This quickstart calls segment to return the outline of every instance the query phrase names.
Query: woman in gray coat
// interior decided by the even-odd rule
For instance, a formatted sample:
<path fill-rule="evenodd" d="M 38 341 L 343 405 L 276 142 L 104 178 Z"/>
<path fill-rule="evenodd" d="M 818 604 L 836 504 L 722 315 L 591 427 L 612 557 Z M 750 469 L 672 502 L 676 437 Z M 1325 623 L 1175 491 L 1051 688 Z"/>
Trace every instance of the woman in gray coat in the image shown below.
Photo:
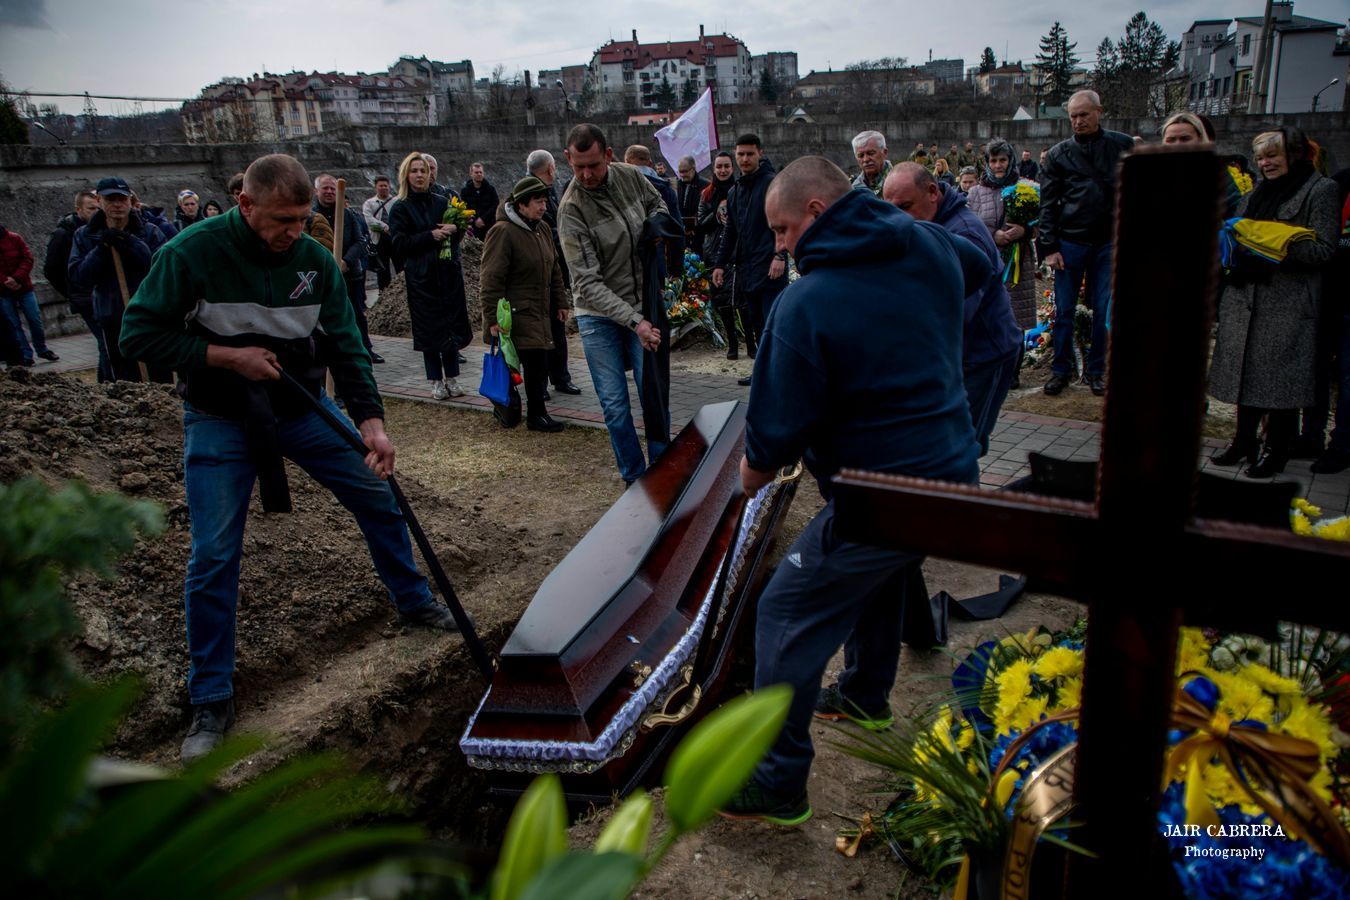
<path fill-rule="evenodd" d="M 1297 429 L 1299 407 L 1310 406 L 1314 399 L 1314 360 L 1317 322 L 1322 286 L 1322 270 L 1335 253 L 1339 229 L 1336 183 L 1314 172 L 1306 138 L 1298 129 L 1287 128 L 1258 135 L 1253 142 L 1254 157 L 1263 177 L 1254 190 L 1240 201 L 1236 214 L 1249 219 L 1272 221 L 1311 229 L 1316 237 L 1290 243 L 1285 260 L 1277 265 L 1244 253 L 1239 254 L 1227 276 L 1219 306 L 1217 339 L 1210 373 L 1210 394 L 1218 400 L 1239 405 L 1233 444 L 1213 458 L 1221 465 L 1233 465 L 1249 458 L 1255 461 L 1244 473 L 1251 478 L 1270 477 L 1284 470 Z M 1260 447 L 1257 434 L 1262 418 L 1266 419 L 1265 447 Z"/>

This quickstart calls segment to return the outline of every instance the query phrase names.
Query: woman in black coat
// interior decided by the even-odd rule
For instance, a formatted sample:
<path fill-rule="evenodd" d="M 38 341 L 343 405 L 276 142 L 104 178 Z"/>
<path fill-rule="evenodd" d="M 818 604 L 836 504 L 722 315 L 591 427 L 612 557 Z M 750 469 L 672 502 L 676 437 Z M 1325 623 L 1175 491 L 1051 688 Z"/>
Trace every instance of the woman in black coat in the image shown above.
<path fill-rule="evenodd" d="M 463 277 L 458 248 L 463 236 L 455 225 L 441 222 L 449 199 L 431 191 L 430 167 L 421 153 L 415 151 L 405 158 L 399 168 L 397 201 L 391 206 L 388 223 L 395 258 L 402 261 L 415 348 L 423 353 L 427 379 L 432 383 L 432 398 L 439 399 L 462 396 L 465 392 L 457 380 L 459 374 L 458 351 L 472 342 L 472 332 L 468 321 Z M 455 249 L 450 260 L 440 259 L 441 252 L 447 239 Z"/>
<path fill-rule="evenodd" d="M 701 254 L 705 263 L 710 264 L 714 258 L 725 228 L 727 196 L 734 185 L 734 168 L 732 155 L 726 151 L 720 151 L 714 159 L 713 178 L 702 191 L 696 217 L 695 235 L 702 239 Z M 724 277 L 723 287 L 713 287 L 711 300 L 724 327 L 728 344 L 727 359 L 738 359 L 737 323 L 733 289 L 734 277 Z M 754 355 L 753 348 L 748 348 L 752 359 Z"/>

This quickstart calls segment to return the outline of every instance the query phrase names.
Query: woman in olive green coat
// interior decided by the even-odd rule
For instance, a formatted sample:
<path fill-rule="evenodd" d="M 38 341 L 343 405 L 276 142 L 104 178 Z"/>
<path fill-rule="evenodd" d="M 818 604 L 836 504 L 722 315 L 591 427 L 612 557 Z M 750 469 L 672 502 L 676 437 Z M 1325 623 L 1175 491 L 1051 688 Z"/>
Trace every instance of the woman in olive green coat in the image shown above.
<path fill-rule="evenodd" d="M 505 297 L 512 307 L 510 336 L 520 356 L 527 401 L 527 429 L 554 433 L 564 426 L 549 416 L 544 403 L 548 374 L 547 354 L 553 347 L 551 319 L 567 320 L 569 307 L 551 230 L 542 218 L 547 207 L 548 187 L 531 175 L 517 182 L 504 205 L 505 217 L 498 220 L 487 233 L 482 254 L 479 297 L 482 310 L 485 343 L 500 332 L 497 322 L 498 299 Z"/>

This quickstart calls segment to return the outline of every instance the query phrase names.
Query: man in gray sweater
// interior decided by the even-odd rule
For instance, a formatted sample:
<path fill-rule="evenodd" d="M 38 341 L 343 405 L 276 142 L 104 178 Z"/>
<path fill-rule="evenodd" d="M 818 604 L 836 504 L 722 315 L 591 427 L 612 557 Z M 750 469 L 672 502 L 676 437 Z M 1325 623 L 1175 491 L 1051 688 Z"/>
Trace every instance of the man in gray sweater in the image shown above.
<path fill-rule="evenodd" d="M 642 313 L 643 266 L 638 254 L 645 221 L 658 213 L 669 212 L 653 185 L 637 168 L 613 161 L 613 153 L 602 130 L 591 124 L 580 124 L 569 133 L 565 155 L 574 173 L 558 209 L 558 226 L 565 260 L 571 275 L 575 315 L 588 364 L 622 478 L 629 485 L 645 472 L 646 465 L 631 413 L 626 374 L 631 368 L 634 380 L 641 390 L 644 351 L 656 351 L 664 336 Z M 649 441 L 646 458 L 654 462 L 665 445 Z"/>

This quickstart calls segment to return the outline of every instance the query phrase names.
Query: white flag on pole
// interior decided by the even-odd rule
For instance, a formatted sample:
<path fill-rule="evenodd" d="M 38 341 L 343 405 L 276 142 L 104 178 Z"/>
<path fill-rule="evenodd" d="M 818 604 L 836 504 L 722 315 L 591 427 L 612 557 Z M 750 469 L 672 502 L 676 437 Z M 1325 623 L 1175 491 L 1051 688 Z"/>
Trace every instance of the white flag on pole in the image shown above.
<path fill-rule="evenodd" d="M 711 88 L 707 88 L 696 102 L 692 105 L 675 121 L 656 132 L 655 137 L 666 160 L 673 164 L 686 155 L 694 157 L 697 171 L 711 166 L 713 152 L 719 148 Z"/>

